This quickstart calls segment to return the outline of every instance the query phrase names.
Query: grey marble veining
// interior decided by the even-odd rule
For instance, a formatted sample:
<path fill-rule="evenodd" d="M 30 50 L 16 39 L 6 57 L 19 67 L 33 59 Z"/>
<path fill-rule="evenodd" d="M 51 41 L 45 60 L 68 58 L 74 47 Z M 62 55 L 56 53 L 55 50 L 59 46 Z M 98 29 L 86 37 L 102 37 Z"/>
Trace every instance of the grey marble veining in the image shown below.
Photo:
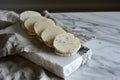
<path fill-rule="evenodd" d="M 116 19 L 112 17 L 111 18 L 109 13 L 108 12 L 109 16 L 106 18 L 107 15 L 104 15 L 101 13 L 102 14 L 98 13 L 100 14 L 95 13 L 97 14 L 93 13 L 73 13 L 75 14 L 69 13 L 71 14 L 67 13 L 65 14 L 63 13 L 55 15 L 54 15 L 56 19 L 60 20 L 64 25 L 69 26 L 73 28 L 79 32 L 86 34 L 88 34 L 96 36 L 96 38 L 100 39 L 104 39 L 108 41 L 116 43 L 120 43 L 120 35 L 117 34 L 120 34 L 120 22 L 119 24 L 120 20 L 118 19 Z M 115 15 L 115 13 L 112 14 L 111 12 L 111 15 Z"/>
<path fill-rule="evenodd" d="M 90 35 L 94 35 L 96 38 L 96 39 L 85 44 L 83 44 L 92 49 L 92 51 L 93 55 L 91 61 L 90 61 L 85 65 L 80 68 L 70 76 L 65 80 L 120 80 L 120 12 L 97 12 L 88 12 L 84 13 L 54 13 L 53 15 L 55 18 L 56 19 L 61 21 L 65 26 L 69 26 L 75 30 L 82 33 Z"/>
<path fill-rule="evenodd" d="M 120 80 L 120 12 L 79 12 L 77 13 L 52 13 L 52 16 L 66 26 L 73 28 L 75 31 L 89 35 L 95 36 L 97 38 L 94 40 L 92 40 L 84 44 L 86 46 L 92 49 L 92 53 L 93 53 L 91 60 L 84 65 L 79 68 L 78 70 L 73 73 L 68 77 L 65 80 Z M 15 77 L 13 77 L 17 80 L 21 80 L 25 78 L 27 78 L 24 80 L 34 80 L 30 78 L 32 77 L 35 80 L 64 80 L 62 79 L 49 72 L 45 70 L 41 67 L 32 63 L 33 64 L 29 65 L 27 64 L 32 62 L 28 61 L 27 61 L 23 58 L 17 58 L 21 56 L 16 55 L 18 56 L 11 56 L 11 58 L 9 60 L 8 56 L 4 58 L 0 58 L 0 76 L 1 78 L 1 73 L 5 73 L 3 74 L 5 78 L 1 80 L 12 80 L 12 78 L 15 74 Z M 6 21 L 9 18 L 4 18 L 2 19 Z M 34 69 L 39 72 L 34 72 L 33 73 Z M 29 67 L 33 67 L 33 69 L 31 68 Z M 15 64 L 12 63 L 15 62 Z M 8 62 L 5 61 L 7 60 Z M 35 75 L 32 74 L 34 73 Z"/>

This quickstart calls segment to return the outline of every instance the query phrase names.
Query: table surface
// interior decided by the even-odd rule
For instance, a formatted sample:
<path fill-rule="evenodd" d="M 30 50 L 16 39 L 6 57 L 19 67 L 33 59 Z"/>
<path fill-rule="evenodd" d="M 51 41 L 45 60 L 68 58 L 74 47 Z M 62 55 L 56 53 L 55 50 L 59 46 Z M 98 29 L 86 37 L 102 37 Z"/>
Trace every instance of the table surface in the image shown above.
<path fill-rule="evenodd" d="M 79 13 L 53 13 L 54 17 L 56 17 L 56 19 L 60 20 L 64 25 L 69 26 L 76 30 L 77 30 L 82 33 L 84 33 L 89 35 L 93 35 L 97 38 L 96 39 L 85 44 L 87 46 L 92 49 L 92 51 L 93 55 L 91 60 L 88 63 L 81 67 L 69 77 L 66 79 L 71 80 L 120 80 L 120 12 L 79 12 L 81 13 L 77 12 Z"/>
<path fill-rule="evenodd" d="M 70 12 L 72 13 L 52 13 L 55 18 L 56 19 L 66 26 L 68 26 L 72 28 L 81 33 L 83 33 L 89 35 L 95 36 L 97 38 L 94 40 L 92 40 L 84 44 L 86 46 L 92 49 L 93 56 L 92 56 L 91 60 L 84 65 L 80 67 L 77 71 L 73 72 L 70 76 L 65 79 L 66 80 L 120 80 L 120 12 L 80 12 L 74 13 Z M 17 72 L 19 72 L 19 70 L 25 71 L 26 75 L 28 70 L 26 67 L 27 70 L 23 69 L 17 66 L 16 68 L 12 68 L 10 68 L 14 70 L 14 69 L 18 68 Z M 13 61 L 17 61 L 18 59 L 16 56 L 15 57 L 9 60 L 8 62 Z M 18 64 L 20 65 L 23 63 L 19 63 L 22 62 L 25 64 L 28 64 L 24 62 L 24 59 L 20 59 Z M 6 62 L 1 63 L 1 61 L 0 60 L 0 64 L 4 64 L 9 66 L 10 65 Z M 53 79 L 56 80 L 62 80 L 60 79 Z M 17 73 L 14 75 L 18 75 Z M 45 77 L 47 75 L 46 73 Z M 14 67 L 16 66 L 15 64 Z M 2 69 L 1 67 L 0 69 Z M 38 69 L 37 71 L 39 71 Z M 28 68 L 28 65 L 27 66 Z"/>

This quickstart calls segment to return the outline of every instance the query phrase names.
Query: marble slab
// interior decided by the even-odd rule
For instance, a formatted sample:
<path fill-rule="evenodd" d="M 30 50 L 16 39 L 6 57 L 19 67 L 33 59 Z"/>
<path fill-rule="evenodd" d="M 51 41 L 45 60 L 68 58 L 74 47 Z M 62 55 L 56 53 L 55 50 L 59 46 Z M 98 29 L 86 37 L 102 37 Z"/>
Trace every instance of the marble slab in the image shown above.
<path fill-rule="evenodd" d="M 17 23 L 13 25 L 8 27 L 9 28 L 4 29 L 0 31 L 0 34 L 3 34 L 3 36 L 5 36 L 4 34 L 9 35 L 10 34 L 12 35 L 8 36 L 7 36 L 9 41 L 8 41 L 6 45 L 9 47 L 10 47 L 11 50 L 10 50 L 6 50 L 7 53 L 11 52 L 12 49 L 13 50 L 14 48 L 14 52 L 12 52 L 13 53 L 15 54 L 15 52 L 20 54 L 22 56 L 39 65 L 43 67 L 49 71 L 55 74 L 60 77 L 64 78 L 68 76 L 73 72 L 79 68 L 80 66 L 81 65 L 85 63 L 91 58 L 91 54 L 92 54 L 90 49 L 86 47 L 84 47 L 81 49 L 80 49 L 78 53 L 73 56 L 69 57 L 62 57 L 55 54 L 54 49 L 48 47 L 43 43 L 39 41 L 36 37 L 37 36 L 32 36 L 28 35 L 27 31 L 23 29 L 22 28 L 19 24 L 20 23 Z"/>
<path fill-rule="evenodd" d="M 85 44 L 86 46 L 92 49 L 93 57 L 92 55 L 91 61 L 90 61 L 85 65 L 80 68 L 72 74 L 72 75 L 65 79 L 66 80 L 120 80 L 120 12 L 80 12 L 76 13 L 53 13 L 53 17 L 58 20 L 62 22 L 60 23 L 63 23 L 63 25 L 69 26 L 75 30 L 81 33 L 92 35 L 96 37 L 96 40 L 89 42 Z"/>
<path fill-rule="evenodd" d="M 47 74 L 50 74 L 46 70 L 44 74 L 46 74 L 43 80 L 45 80 L 45 78 L 47 75 L 47 77 L 51 78 L 46 80 L 120 80 L 120 12 L 79 12 L 75 13 L 71 12 L 69 13 L 52 13 L 52 16 L 64 25 L 70 27 L 79 33 L 82 33 L 91 35 L 96 37 L 96 40 L 86 43 L 85 46 L 86 46 L 92 49 L 92 54 L 91 60 L 84 65 L 80 67 L 68 77 L 64 79 L 57 77 L 57 79 L 55 75 L 51 77 Z M 17 57 L 13 57 L 14 60 L 15 61 L 18 59 L 14 59 Z M 18 71 L 22 69 L 20 68 L 16 70 Z M 28 71 L 24 69 L 24 71 L 29 73 Z M 3 62 L 3 63 L 8 64 L 7 62 Z M 39 80 L 35 78 L 34 80 Z M 30 67 L 26 65 L 28 68 Z M 24 59 L 21 60 L 24 61 Z M 19 62 L 23 63 L 20 61 L 19 61 Z M 12 68 L 11 68 L 11 69 L 15 70 Z M 13 76 L 13 75 L 14 74 L 10 75 Z M 37 66 L 36 64 L 35 66 Z M 9 67 L 8 68 L 9 70 Z M 38 71 L 39 73 L 39 70 Z"/>
<path fill-rule="evenodd" d="M 31 52 L 27 53 L 21 53 L 20 55 L 37 64 L 43 67 L 49 71 L 55 74 L 60 77 L 64 78 L 68 76 L 76 70 L 83 64 L 87 62 L 91 57 L 91 50 L 87 48 L 84 48 L 80 50 L 79 53 L 76 54 L 76 55 L 69 57 L 61 57 L 54 54 L 54 52 L 39 51 L 34 53 L 29 53 Z"/>

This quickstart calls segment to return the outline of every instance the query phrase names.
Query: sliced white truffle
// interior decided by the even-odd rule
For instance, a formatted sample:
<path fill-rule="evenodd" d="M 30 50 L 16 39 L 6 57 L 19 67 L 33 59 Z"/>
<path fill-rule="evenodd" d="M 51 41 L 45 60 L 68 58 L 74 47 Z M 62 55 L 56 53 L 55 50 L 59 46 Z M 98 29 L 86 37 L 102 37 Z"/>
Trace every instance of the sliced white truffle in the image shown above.
<path fill-rule="evenodd" d="M 56 36 L 54 40 L 53 45 L 55 49 L 55 53 L 58 55 L 63 56 L 71 56 L 77 53 L 77 51 L 81 48 L 81 44 L 78 38 L 76 37 L 73 36 L 75 35 L 68 33 L 63 33 L 65 34 L 60 34 Z"/>
<path fill-rule="evenodd" d="M 20 16 L 20 20 L 23 22 L 29 18 L 35 16 L 40 16 L 42 15 L 38 12 L 34 11 L 25 11 L 21 13 Z"/>
<path fill-rule="evenodd" d="M 53 22 L 51 19 L 45 19 L 43 20 L 39 20 L 35 23 L 34 28 L 36 34 L 39 38 L 41 41 L 41 35 L 44 30 L 48 27 L 52 27 L 55 26 L 54 20 Z"/>
<path fill-rule="evenodd" d="M 30 35 L 35 35 L 34 26 L 34 25 L 38 20 L 42 20 L 46 18 L 45 17 L 39 16 L 35 16 L 31 17 L 26 20 L 25 19 L 24 25 Z"/>
<path fill-rule="evenodd" d="M 47 46 L 52 47 L 53 47 L 53 42 L 55 38 L 58 34 L 61 34 L 66 33 L 62 28 L 58 26 L 53 26 L 55 27 L 48 27 L 42 32 L 41 37 L 43 41 L 44 41 Z"/>

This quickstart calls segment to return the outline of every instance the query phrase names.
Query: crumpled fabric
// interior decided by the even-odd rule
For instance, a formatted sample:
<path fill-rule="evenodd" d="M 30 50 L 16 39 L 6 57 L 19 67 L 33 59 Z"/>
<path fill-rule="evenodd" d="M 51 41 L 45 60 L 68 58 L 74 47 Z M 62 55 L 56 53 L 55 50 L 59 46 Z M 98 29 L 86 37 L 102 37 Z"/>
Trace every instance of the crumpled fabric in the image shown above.
<path fill-rule="evenodd" d="M 18 55 L 14 55 L 12 56 L 7 56 L 3 58 L 0 58 L 0 80 L 65 80 L 61 78 L 60 78 L 49 72 L 45 70 L 41 67 L 33 63 Z"/>
<path fill-rule="evenodd" d="M 20 36 L 17 32 L 16 30 L 16 32 L 12 31 L 12 27 L 17 28 L 19 24 L 19 15 L 13 11 L 0 10 L 0 80 L 62 80 L 64 79 L 60 78 L 53 74 L 45 70 L 40 66 L 39 66 L 24 58 L 18 55 L 18 53 L 23 52 L 24 52 L 25 47 L 26 47 L 23 42 L 18 38 L 23 36 Z"/>

